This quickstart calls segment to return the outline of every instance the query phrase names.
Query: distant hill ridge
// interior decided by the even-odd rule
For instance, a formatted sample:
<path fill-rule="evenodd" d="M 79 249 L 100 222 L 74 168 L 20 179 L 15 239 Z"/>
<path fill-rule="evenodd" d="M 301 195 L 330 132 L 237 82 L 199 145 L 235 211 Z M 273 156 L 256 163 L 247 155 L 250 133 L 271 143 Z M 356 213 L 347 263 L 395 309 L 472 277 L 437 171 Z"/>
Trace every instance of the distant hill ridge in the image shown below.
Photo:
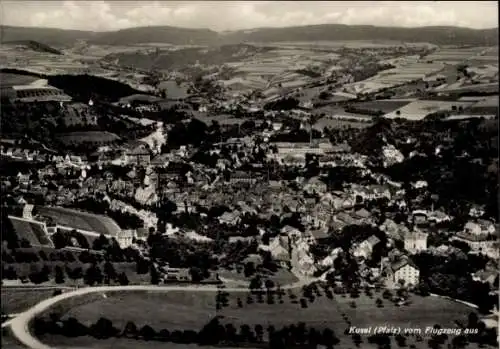
<path fill-rule="evenodd" d="M 90 43 L 108 45 L 125 45 L 147 43 L 165 43 L 181 45 L 211 45 L 247 42 L 277 42 L 310 41 L 342 41 L 363 40 L 368 41 L 379 40 L 410 42 L 428 42 L 439 45 L 469 45 L 492 46 L 498 45 L 498 28 L 486 29 L 476 29 L 438 26 L 414 28 L 392 27 L 379 27 L 367 25 L 355 25 L 326 24 L 322 25 L 301 26 L 281 28 L 261 28 L 220 33 L 209 29 L 194 29 L 165 26 L 140 27 L 104 32 L 83 31 L 48 28 L 0 26 L 2 35 L 1 42 L 25 40 L 31 40 L 54 46 L 72 46 L 77 40 L 85 40 Z"/>
<path fill-rule="evenodd" d="M 6 41 L 2 42 L 2 44 L 7 45 L 20 45 L 25 46 L 35 51 L 46 53 L 49 53 L 57 55 L 61 55 L 64 54 L 60 51 L 55 49 L 54 48 L 40 42 L 32 40 L 19 40 L 15 41 Z"/>

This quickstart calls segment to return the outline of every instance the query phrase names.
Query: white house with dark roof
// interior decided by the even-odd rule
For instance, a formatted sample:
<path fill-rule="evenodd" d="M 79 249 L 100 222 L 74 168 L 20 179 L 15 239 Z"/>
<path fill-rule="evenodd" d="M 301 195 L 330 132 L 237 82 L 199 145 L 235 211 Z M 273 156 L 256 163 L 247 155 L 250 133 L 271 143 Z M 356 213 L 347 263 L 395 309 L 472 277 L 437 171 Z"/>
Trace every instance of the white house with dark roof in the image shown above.
<path fill-rule="evenodd" d="M 388 288 L 397 288 L 402 285 L 406 287 L 413 287 L 418 285 L 420 277 L 420 271 L 416 265 L 407 257 L 401 257 L 400 259 L 393 262 L 388 265 L 384 270 L 386 277 L 385 281 Z"/>

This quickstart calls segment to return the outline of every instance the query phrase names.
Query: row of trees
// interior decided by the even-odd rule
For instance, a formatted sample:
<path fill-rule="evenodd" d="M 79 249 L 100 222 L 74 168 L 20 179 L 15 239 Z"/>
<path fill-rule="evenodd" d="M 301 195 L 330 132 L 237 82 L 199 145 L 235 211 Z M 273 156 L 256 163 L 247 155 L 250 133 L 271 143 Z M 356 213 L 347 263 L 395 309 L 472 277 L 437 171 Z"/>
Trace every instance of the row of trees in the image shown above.
<path fill-rule="evenodd" d="M 307 345 L 311 347 L 322 345 L 331 348 L 340 342 L 333 331 L 328 328 L 319 329 L 306 327 L 305 323 L 294 324 L 277 329 L 271 324 L 266 330 L 263 325 L 258 324 L 252 327 L 246 324 L 241 325 L 239 329 L 232 324 L 223 324 L 220 317 L 216 317 L 211 320 L 200 330 L 171 330 L 166 329 L 156 330 L 148 325 L 139 328 L 134 322 L 127 322 L 122 330 L 114 326 L 111 320 L 102 317 L 95 323 L 88 327 L 81 323 L 75 318 L 71 318 L 61 321 L 57 315 L 51 314 L 49 319 L 36 318 L 33 324 L 34 335 L 41 336 L 48 334 L 58 334 L 73 337 L 89 335 L 97 339 L 116 338 L 126 338 L 138 340 L 170 342 L 182 344 L 217 345 L 235 345 L 247 343 L 267 343 L 270 348 L 277 349 L 294 347 Z"/>
<path fill-rule="evenodd" d="M 57 284 L 63 284 L 67 282 L 67 278 L 74 282 L 83 279 L 84 284 L 91 286 L 99 284 L 106 284 L 117 283 L 121 285 L 129 285 L 129 280 L 125 272 L 117 272 L 112 262 L 106 262 L 101 268 L 98 264 L 93 264 L 84 270 L 81 266 L 74 267 L 57 265 L 52 268 L 46 264 L 40 267 L 32 264 L 27 275 L 28 280 L 35 284 L 40 284 L 49 281 L 52 277 Z M 9 266 L 2 264 L 2 279 L 15 280 L 21 277 L 13 265 Z"/>
<path fill-rule="evenodd" d="M 113 262 L 136 262 L 139 257 L 138 251 L 132 248 L 121 249 L 118 251 L 119 245 L 113 244 L 109 246 L 99 244 L 99 238 L 94 243 L 95 247 L 100 247 L 91 252 L 87 251 L 76 252 L 63 249 L 48 251 L 43 250 L 37 251 L 37 249 L 29 247 L 27 248 L 3 249 L 2 252 L 1 261 L 8 264 L 19 263 L 56 262 L 70 263 L 79 262 L 83 264 L 91 263 L 101 263 L 106 260 Z"/>

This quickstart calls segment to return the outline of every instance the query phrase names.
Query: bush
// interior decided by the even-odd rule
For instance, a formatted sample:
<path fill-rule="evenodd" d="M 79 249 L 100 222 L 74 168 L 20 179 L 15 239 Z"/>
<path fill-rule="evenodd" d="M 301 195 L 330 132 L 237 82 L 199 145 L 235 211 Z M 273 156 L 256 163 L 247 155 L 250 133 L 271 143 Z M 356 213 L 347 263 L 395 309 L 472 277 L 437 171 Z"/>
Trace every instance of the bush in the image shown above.
<path fill-rule="evenodd" d="M 129 281 L 127 275 L 126 276 L 125 272 L 123 272 L 119 274 L 117 279 L 120 285 L 128 285 L 129 283 Z"/>
<path fill-rule="evenodd" d="M 79 322 L 76 318 L 72 317 L 63 322 L 63 324 L 62 331 L 65 336 L 73 337 L 84 336 L 88 334 L 88 328 L 84 325 Z"/>
<path fill-rule="evenodd" d="M 114 329 L 112 322 L 108 319 L 104 318 L 100 318 L 97 322 L 97 323 L 92 325 L 89 330 L 89 334 L 98 339 L 105 339 L 110 338 L 116 336 L 119 332 L 115 327 Z"/>
<path fill-rule="evenodd" d="M 306 299 L 302 298 L 301 297 L 300 302 L 301 308 L 307 308 L 308 304 L 307 306 L 307 302 Z"/>
<path fill-rule="evenodd" d="M 162 341 L 166 342 L 170 340 L 170 333 L 167 329 L 163 329 L 159 331 L 158 336 L 157 336 L 160 341 Z"/>
<path fill-rule="evenodd" d="M 139 335 L 146 341 L 152 340 L 154 339 L 156 335 L 156 331 L 150 326 L 149 325 L 145 325 L 144 328 L 143 326 L 139 332 Z"/>

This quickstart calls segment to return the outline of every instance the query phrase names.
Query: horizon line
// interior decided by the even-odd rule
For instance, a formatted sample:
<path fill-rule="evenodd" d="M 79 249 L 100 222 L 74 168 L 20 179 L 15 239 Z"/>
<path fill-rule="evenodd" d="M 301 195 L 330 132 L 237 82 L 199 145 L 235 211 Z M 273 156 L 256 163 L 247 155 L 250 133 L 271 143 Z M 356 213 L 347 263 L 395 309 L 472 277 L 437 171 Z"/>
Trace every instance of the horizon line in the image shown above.
<path fill-rule="evenodd" d="M 391 28 L 408 29 L 442 28 L 445 29 L 463 29 L 477 31 L 498 30 L 500 27 L 478 28 L 467 27 L 448 25 L 431 25 L 415 27 L 416 26 L 381 26 L 370 24 L 352 24 L 354 25 L 337 23 L 323 23 L 319 24 L 300 25 L 292 26 L 259 27 L 257 27 L 227 30 L 216 30 L 208 28 L 200 28 L 166 25 L 156 25 L 136 26 L 110 30 L 99 30 L 75 29 L 55 27 L 33 26 L 23 26 L 4 24 L 0 24 L 1 28 L 9 27 L 14 28 L 39 29 L 44 29 L 68 31 L 72 31 L 94 33 L 103 33 L 116 32 L 125 30 L 145 28 L 165 28 L 165 27 L 190 30 L 208 30 L 217 33 L 226 33 L 257 30 L 282 29 L 299 28 L 322 26 L 330 26 L 357 27 Z"/>

